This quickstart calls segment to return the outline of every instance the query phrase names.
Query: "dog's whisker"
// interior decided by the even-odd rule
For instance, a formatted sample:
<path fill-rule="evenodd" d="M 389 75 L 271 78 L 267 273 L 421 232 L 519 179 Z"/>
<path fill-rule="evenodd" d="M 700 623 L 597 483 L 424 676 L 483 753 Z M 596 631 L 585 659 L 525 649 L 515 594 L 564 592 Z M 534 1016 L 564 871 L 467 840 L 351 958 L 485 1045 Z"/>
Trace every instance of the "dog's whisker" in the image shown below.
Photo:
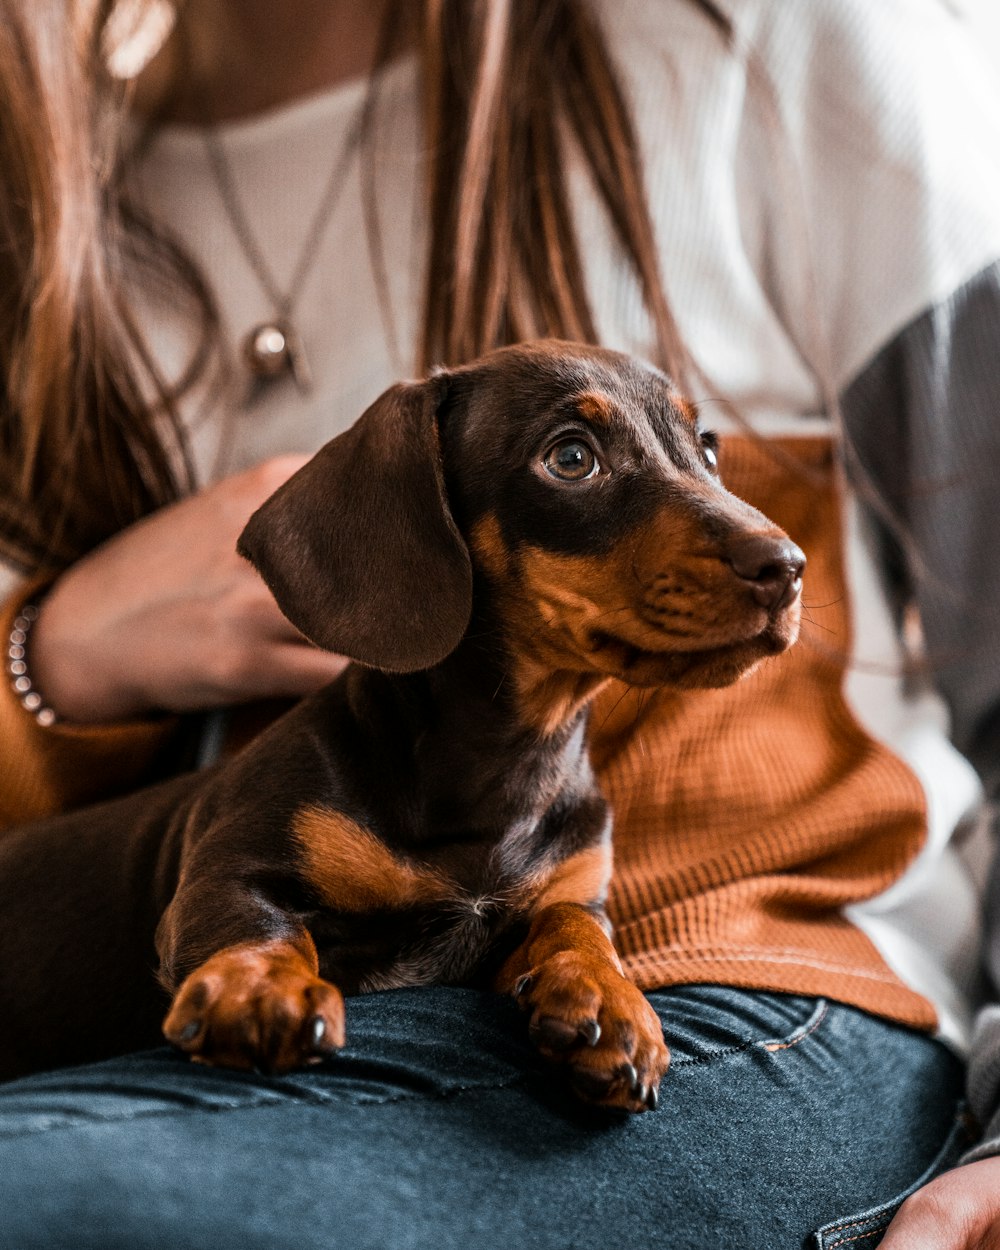
<path fill-rule="evenodd" d="M 810 608 L 808 609 L 819 610 L 837 606 L 844 602 L 844 596 L 840 596 L 823 603 L 813 602 L 808 600 L 803 597 L 801 601 L 803 609 Z"/>
<path fill-rule="evenodd" d="M 598 731 L 602 731 L 610 720 L 626 697 L 631 693 L 631 688 L 626 686 L 618 698 L 612 706 L 606 713 L 599 726 L 597 727 Z"/>
<path fill-rule="evenodd" d="M 639 694 L 630 728 L 630 733 L 634 734 L 638 727 L 647 708 L 653 697 L 653 693 L 650 689 L 639 690 Z M 647 754 L 647 747 L 644 738 L 638 737 L 636 741 L 640 753 L 644 758 Z"/>
<path fill-rule="evenodd" d="M 831 635 L 836 635 L 837 631 L 816 621 L 810 617 L 804 614 L 802 634 L 803 638 L 807 637 L 810 630 L 818 630 Z"/>
<path fill-rule="evenodd" d="M 718 396 L 706 396 L 701 398 L 691 397 L 690 401 L 694 406 L 699 408 L 709 404 L 720 404 L 725 405 L 729 403 L 724 397 Z"/>

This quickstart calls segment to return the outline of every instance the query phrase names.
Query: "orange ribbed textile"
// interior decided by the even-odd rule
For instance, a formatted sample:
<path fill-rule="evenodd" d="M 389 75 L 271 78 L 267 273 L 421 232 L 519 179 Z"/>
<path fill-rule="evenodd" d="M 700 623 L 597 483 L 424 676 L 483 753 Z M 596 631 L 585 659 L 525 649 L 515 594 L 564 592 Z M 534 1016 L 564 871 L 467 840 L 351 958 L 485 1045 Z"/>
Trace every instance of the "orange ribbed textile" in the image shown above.
<path fill-rule="evenodd" d="M 885 891 L 917 855 L 926 837 L 925 793 L 907 766 L 860 727 L 845 701 L 842 687 L 851 644 L 850 609 L 844 572 L 842 507 L 828 438 L 773 439 L 763 446 L 748 437 L 727 438 L 723 474 L 727 486 L 780 524 L 807 553 L 803 622 L 799 644 L 731 688 L 688 692 L 609 690 L 596 703 L 591 721 L 593 758 L 615 813 L 615 876 L 609 908 L 626 968 L 642 987 L 704 982 L 826 996 L 913 1026 L 932 1029 L 937 1023 L 933 1006 L 892 974 L 869 939 L 843 917 L 842 907 Z M 769 445 L 807 470 L 799 473 L 767 450 Z"/>
<path fill-rule="evenodd" d="M 157 762 L 178 727 L 176 717 L 86 727 L 65 722 L 43 729 L 21 705 L 13 690 L 6 668 L 6 643 L 19 610 L 44 588 L 44 582 L 26 584 L 0 608 L 0 637 L 3 641 L 4 664 L 0 673 L 0 830 L 124 792 L 153 777 Z"/>

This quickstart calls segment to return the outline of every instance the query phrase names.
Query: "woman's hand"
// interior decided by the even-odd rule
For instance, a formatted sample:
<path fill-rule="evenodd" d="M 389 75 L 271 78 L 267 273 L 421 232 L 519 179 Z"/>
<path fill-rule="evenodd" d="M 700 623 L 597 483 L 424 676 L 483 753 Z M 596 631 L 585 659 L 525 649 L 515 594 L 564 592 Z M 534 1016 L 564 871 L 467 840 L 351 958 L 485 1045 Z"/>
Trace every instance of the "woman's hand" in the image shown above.
<path fill-rule="evenodd" d="M 32 632 L 29 659 L 33 682 L 60 717 L 79 722 L 117 721 L 157 710 L 186 711 L 206 709 L 258 698 L 303 695 L 333 680 L 347 661 L 313 647 L 284 617 L 258 574 L 236 552 L 236 541 L 251 513 L 307 459 L 287 455 L 267 461 L 158 512 L 120 533 L 61 575 L 48 594 Z"/>
<path fill-rule="evenodd" d="M 1000 1250 L 1000 1158 L 994 1157 L 967 1164 L 946 1172 L 913 1194 L 901 1207 L 880 1244 L 882 1250 Z"/>

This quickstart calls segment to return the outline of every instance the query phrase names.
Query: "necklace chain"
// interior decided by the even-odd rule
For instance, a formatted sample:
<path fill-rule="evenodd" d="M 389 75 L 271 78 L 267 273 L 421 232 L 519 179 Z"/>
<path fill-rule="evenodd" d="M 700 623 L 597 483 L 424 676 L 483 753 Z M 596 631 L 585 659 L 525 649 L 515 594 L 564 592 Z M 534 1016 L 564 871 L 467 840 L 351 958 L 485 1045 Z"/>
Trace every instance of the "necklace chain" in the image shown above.
<path fill-rule="evenodd" d="M 244 353 L 257 377 L 278 377 L 289 369 L 305 390 L 308 375 L 300 343 L 291 324 L 293 313 L 311 271 L 311 265 L 346 184 L 346 176 L 360 136 L 363 118 L 357 118 L 350 128 L 331 170 L 312 218 L 287 287 L 283 290 L 276 279 L 250 224 L 223 141 L 214 124 L 206 124 L 202 130 L 205 149 L 211 171 L 231 226 L 247 262 L 273 307 L 274 321 L 251 329 L 244 345 Z M 258 343 L 275 333 L 280 339 L 280 357 L 270 361 L 260 355 Z"/>

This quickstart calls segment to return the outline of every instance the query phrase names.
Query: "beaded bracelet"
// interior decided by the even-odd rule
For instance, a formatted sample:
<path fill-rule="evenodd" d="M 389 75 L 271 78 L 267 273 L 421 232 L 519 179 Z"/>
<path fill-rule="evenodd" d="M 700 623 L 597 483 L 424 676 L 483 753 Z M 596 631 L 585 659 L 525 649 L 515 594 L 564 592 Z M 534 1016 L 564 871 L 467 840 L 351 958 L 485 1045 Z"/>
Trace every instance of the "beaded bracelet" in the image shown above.
<path fill-rule="evenodd" d="M 39 613 L 37 605 L 29 604 L 24 606 L 14 620 L 8 643 L 8 669 L 13 689 L 25 709 L 30 712 L 41 726 L 46 727 L 55 723 L 57 719 L 55 711 L 46 705 L 42 696 L 34 687 L 28 672 L 26 657 L 27 643 L 32 624 L 37 620 Z"/>

